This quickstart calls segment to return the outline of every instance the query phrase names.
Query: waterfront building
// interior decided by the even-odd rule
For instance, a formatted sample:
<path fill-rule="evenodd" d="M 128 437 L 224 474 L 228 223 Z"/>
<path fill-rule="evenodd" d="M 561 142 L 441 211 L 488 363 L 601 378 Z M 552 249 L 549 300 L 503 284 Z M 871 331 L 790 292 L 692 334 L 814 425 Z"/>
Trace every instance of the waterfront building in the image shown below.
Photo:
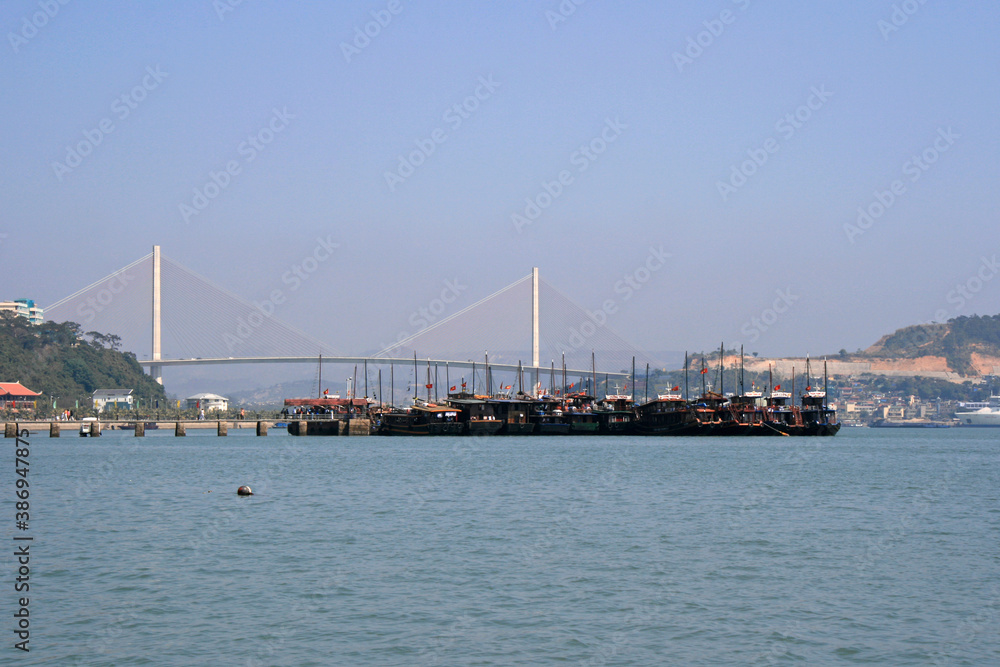
<path fill-rule="evenodd" d="M 99 389 L 94 391 L 92 395 L 93 406 L 95 410 L 100 411 L 113 407 L 128 409 L 132 409 L 134 403 L 133 390 L 129 389 L 115 388 L 117 389 Z"/>
<path fill-rule="evenodd" d="M 44 321 L 43 313 L 44 309 L 36 306 L 34 301 L 30 299 L 16 299 L 11 301 L 4 301 L 0 302 L 0 312 L 6 311 L 12 312 L 29 320 L 30 324 L 39 325 Z"/>
<path fill-rule="evenodd" d="M 223 411 L 228 411 L 228 398 L 216 394 L 208 393 L 200 393 L 186 398 L 187 408 L 190 409 L 203 410 L 207 412 L 214 410 Z"/>
<path fill-rule="evenodd" d="M 18 382 L 0 382 L 0 408 L 4 409 L 11 408 L 31 408 L 35 407 L 35 402 L 41 394 L 40 392 L 35 392 L 25 387 Z"/>

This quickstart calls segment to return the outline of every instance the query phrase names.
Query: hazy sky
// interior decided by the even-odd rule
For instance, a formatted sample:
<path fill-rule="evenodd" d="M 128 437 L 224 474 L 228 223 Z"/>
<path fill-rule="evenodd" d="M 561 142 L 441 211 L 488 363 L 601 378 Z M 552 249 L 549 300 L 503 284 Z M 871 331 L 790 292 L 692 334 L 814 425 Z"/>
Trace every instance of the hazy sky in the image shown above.
<path fill-rule="evenodd" d="M 162 245 L 163 253 L 249 300 L 281 292 L 275 314 L 346 352 L 368 350 L 414 327 L 411 317 L 456 281 L 462 285 L 444 317 L 538 268 L 548 282 L 588 309 L 614 302 L 607 325 L 648 350 L 707 349 L 725 340 L 771 356 L 863 348 L 897 327 L 942 317 L 1000 312 L 998 219 L 1000 164 L 1000 6 L 995 3 L 877 0 L 865 3 L 728 0 L 701 2 L 512 1 L 496 3 L 387 0 L 327 3 L 202 1 L 97 3 L 11 0 L 0 4 L 4 43 L 0 48 L 0 258 L 5 268 L 1 298 L 30 297 L 46 306 Z"/>

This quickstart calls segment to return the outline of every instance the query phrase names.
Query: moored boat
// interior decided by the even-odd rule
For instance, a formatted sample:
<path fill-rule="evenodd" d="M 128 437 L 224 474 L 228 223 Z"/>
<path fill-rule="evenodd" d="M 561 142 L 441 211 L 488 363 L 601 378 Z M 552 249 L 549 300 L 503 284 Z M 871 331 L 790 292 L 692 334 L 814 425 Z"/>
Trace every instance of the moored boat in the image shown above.
<path fill-rule="evenodd" d="M 396 435 L 407 436 L 430 435 L 461 435 L 465 431 L 464 426 L 458 418 L 458 410 L 453 407 L 418 401 L 412 406 L 405 409 L 396 409 L 382 414 L 378 430 L 379 435 Z"/>

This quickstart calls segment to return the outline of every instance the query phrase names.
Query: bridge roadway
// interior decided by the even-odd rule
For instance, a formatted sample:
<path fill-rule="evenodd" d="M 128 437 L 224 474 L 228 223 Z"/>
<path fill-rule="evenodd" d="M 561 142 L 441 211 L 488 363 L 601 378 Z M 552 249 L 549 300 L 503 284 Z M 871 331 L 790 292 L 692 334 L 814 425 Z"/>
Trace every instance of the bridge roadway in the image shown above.
<path fill-rule="evenodd" d="M 289 356 L 285 357 L 240 357 L 144 360 L 137 362 L 144 367 L 152 367 L 191 366 L 221 364 L 270 363 L 317 363 L 320 358 L 316 356 Z M 321 362 L 333 364 L 353 364 L 398 365 L 403 366 L 415 364 L 413 358 L 353 357 L 332 357 L 323 356 Z M 427 364 L 460 368 L 483 368 L 484 362 L 425 359 L 417 359 L 418 368 L 426 368 Z M 517 372 L 518 365 L 494 363 L 490 362 L 490 370 L 497 371 Z M 592 370 L 566 369 L 567 376 L 577 376 L 590 377 Z M 618 379 L 629 377 L 629 373 L 597 371 L 598 376 L 606 376 Z M 522 370 L 533 373 L 537 370 L 539 374 L 549 373 L 552 367 L 534 367 L 522 365 Z M 562 373 L 561 367 L 556 367 L 556 373 Z"/>

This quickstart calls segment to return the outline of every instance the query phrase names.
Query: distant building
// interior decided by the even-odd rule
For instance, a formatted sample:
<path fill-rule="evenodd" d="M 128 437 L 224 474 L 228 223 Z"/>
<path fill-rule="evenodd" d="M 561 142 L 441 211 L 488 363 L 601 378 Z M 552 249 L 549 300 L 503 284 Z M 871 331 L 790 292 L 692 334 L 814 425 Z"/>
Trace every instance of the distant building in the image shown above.
<path fill-rule="evenodd" d="M 30 323 L 36 325 L 41 324 L 44 320 L 43 314 L 44 310 L 36 306 L 34 301 L 30 299 L 16 299 L 12 301 L 6 301 L 0 302 L 0 312 L 6 311 L 12 312 L 29 320 Z"/>
<path fill-rule="evenodd" d="M 25 387 L 18 382 L 0 382 L 0 408 L 20 408 L 35 407 L 35 402 L 37 398 L 41 393 L 33 391 Z"/>
<path fill-rule="evenodd" d="M 134 403 L 133 389 L 98 389 L 93 392 L 92 397 L 94 410 L 103 411 L 109 407 L 113 407 L 131 409 Z"/>
<path fill-rule="evenodd" d="M 200 393 L 186 398 L 187 409 L 205 410 L 207 412 L 214 410 L 223 411 L 228 411 L 228 398 L 218 395 L 210 393 Z"/>

